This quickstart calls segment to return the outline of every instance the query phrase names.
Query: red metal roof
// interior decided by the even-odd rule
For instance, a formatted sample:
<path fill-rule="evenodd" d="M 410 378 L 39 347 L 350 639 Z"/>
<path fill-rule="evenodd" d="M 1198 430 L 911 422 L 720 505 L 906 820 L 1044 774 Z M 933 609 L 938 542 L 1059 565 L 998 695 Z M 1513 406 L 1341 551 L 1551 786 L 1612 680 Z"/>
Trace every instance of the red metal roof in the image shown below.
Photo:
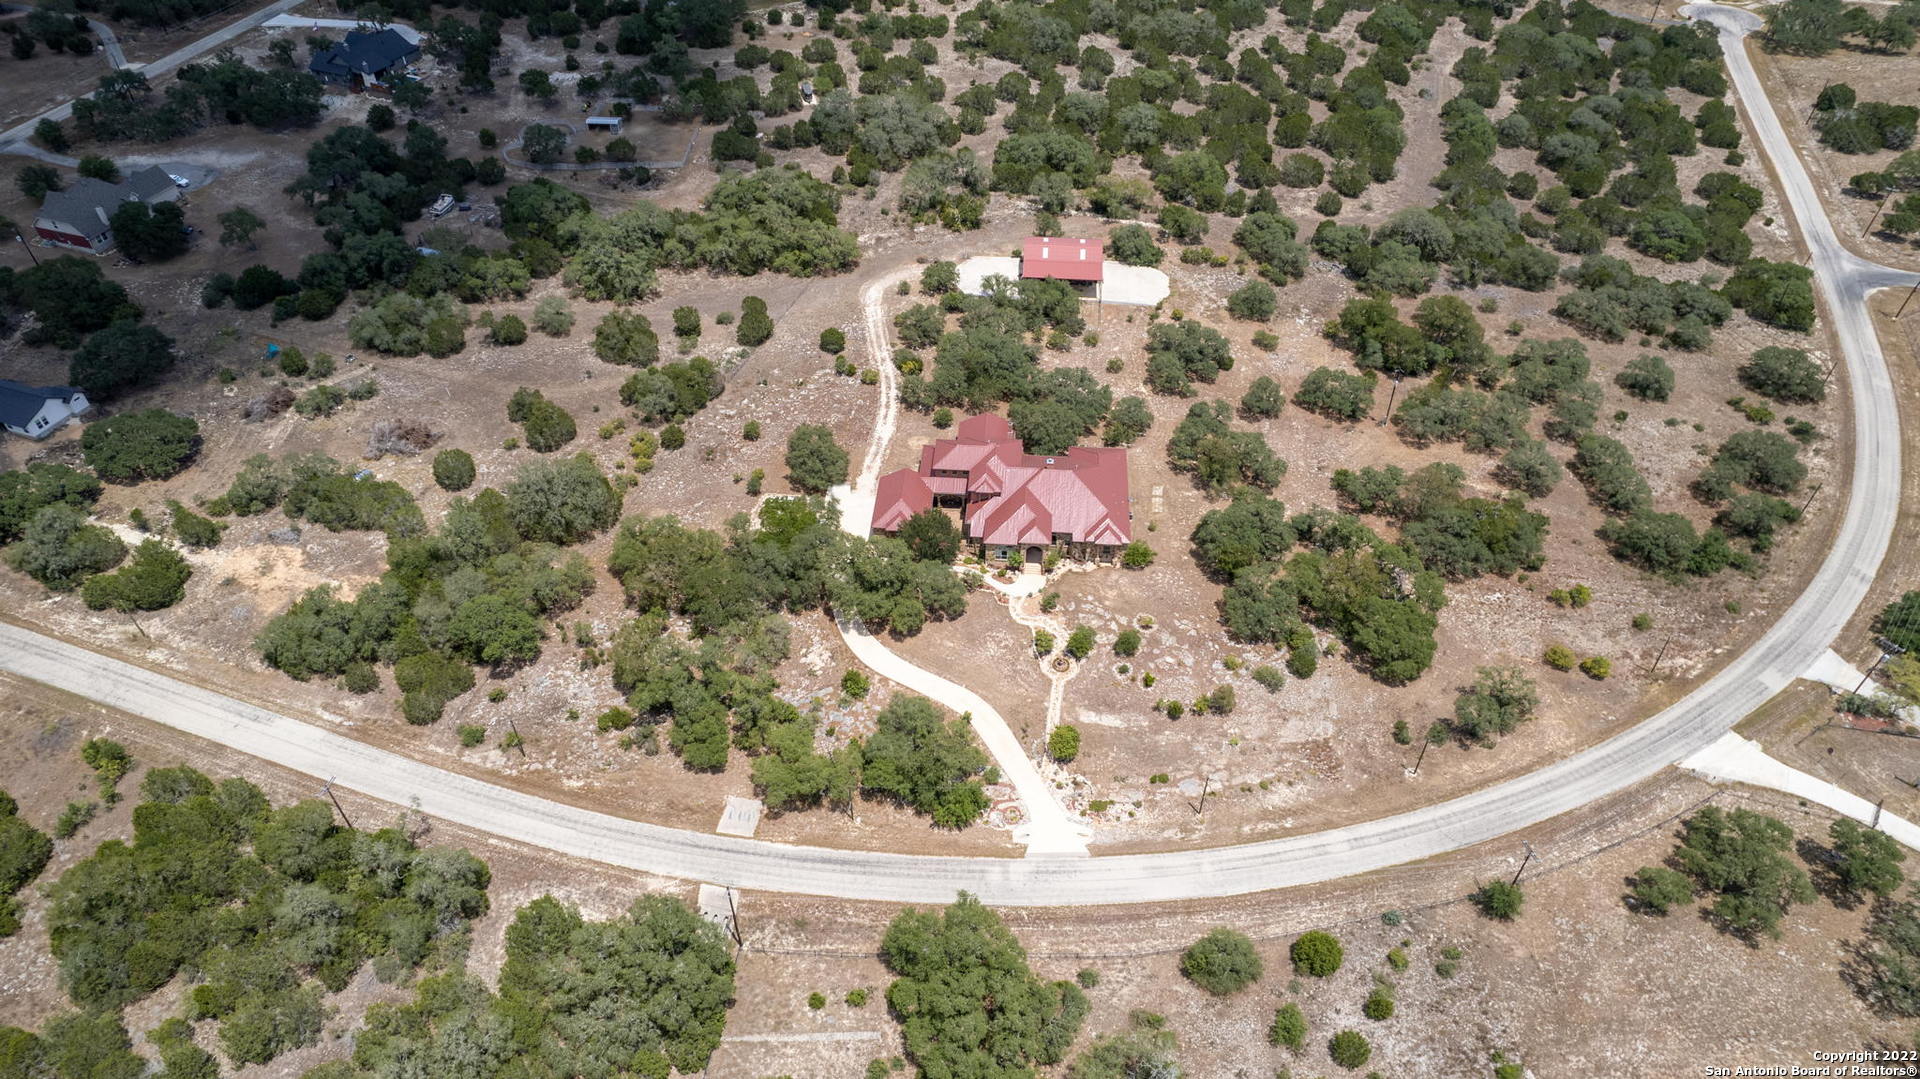
<path fill-rule="evenodd" d="M 964 531 L 970 538 L 992 545 L 1050 544 L 1056 534 L 1077 542 L 1122 545 L 1132 539 L 1125 449 L 1076 447 L 1052 457 L 1027 454 L 1005 420 L 997 415 L 979 415 L 961 422 L 957 438 L 938 440 L 923 449 L 920 471 L 901 469 L 881 477 L 872 522 L 873 532 L 895 532 L 910 515 L 931 505 L 934 494 L 966 494 Z M 931 475 L 935 469 L 965 472 L 965 477 Z"/>
<path fill-rule="evenodd" d="M 1021 271 L 1022 278 L 1053 278 L 1077 281 L 1098 281 L 1102 279 L 1103 245 L 1099 240 L 1075 239 L 1048 237 L 1029 237 L 1024 241 Z"/>
<path fill-rule="evenodd" d="M 903 469 L 882 476 L 878 482 L 871 528 L 877 532 L 895 532 L 913 515 L 932 506 L 934 493 L 916 472 Z"/>
<path fill-rule="evenodd" d="M 1024 455 L 1003 467 L 1005 491 L 973 512 L 967 523 L 967 535 L 990 545 L 1051 542 L 1053 534 L 1065 535 L 1072 541 L 1119 545 L 1131 540 L 1125 449 L 1074 447 L 1061 456 L 1046 458 Z"/>

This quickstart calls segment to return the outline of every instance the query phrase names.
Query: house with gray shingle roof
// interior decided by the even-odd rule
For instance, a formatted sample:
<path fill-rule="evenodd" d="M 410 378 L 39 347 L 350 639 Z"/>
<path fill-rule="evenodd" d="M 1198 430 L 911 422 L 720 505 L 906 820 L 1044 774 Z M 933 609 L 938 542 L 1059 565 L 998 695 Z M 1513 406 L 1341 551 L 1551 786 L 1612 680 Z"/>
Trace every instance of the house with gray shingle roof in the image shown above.
<path fill-rule="evenodd" d="M 82 176 L 65 190 L 49 192 L 36 216 L 35 231 L 38 236 L 59 245 L 98 254 L 109 251 L 115 244 L 109 219 L 125 201 L 143 201 L 151 204 L 175 201 L 180 192 L 169 174 L 160 166 L 150 166 L 129 175 L 117 184 Z"/>
<path fill-rule="evenodd" d="M 342 44 L 314 53 L 308 67 L 312 74 L 326 82 L 348 85 L 352 90 L 386 89 L 403 75 L 408 64 L 420 51 L 419 47 L 394 29 L 348 31 Z"/>
<path fill-rule="evenodd" d="M 91 406 L 83 391 L 73 386 L 34 387 L 11 380 L 0 379 L 0 424 L 13 433 L 37 440 L 47 437 L 73 417 L 89 410 Z"/>

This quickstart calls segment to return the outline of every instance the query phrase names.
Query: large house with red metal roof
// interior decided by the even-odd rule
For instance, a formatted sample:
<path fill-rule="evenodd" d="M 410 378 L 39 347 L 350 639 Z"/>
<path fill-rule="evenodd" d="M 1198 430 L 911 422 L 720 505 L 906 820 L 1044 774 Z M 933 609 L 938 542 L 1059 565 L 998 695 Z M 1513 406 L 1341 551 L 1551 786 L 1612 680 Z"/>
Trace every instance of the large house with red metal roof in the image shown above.
<path fill-rule="evenodd" d="M 1082 561 L 1113 562 L 1132 539 L 1126 449 L 1074 447 L 1056 456 L 1029 455 L 1006 419 L 993 414 L 970 416 L 959 425 L 956 438 L 941 439 L 923 448 L 919 469 L 901 469 L 880 477 L 871 525 L 874 534 L 894 534 L 912 515 L 937 506 L 959 508 L 964 534 L 984 557 L 1012 562 L 1040 562 L 1053 548 Z"/>

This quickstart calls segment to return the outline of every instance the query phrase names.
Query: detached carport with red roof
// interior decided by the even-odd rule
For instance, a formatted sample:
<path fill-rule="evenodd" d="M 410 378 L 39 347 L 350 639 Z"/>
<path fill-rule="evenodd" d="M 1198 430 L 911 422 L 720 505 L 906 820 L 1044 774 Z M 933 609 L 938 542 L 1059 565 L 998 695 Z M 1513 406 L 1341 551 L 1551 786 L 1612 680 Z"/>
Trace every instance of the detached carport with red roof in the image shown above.
<path fill-rule="evenodd" d="M 1099 283 L 1103 278 L 1103 242 L 1096 240 L 1049 237 L 1028 237 L 1023 244 L 1021 274 L 1022 279 L 1061 279 L 1069 281 Z"/>

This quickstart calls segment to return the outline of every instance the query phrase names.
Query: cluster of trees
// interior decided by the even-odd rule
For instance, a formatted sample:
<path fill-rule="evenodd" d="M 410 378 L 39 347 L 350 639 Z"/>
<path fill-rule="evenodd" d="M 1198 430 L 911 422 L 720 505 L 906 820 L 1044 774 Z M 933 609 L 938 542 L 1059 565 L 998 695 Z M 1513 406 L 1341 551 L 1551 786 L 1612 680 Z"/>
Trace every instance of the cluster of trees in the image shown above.
<path fill-rule="evenodd" d="M 1298 678 L 1311 675 L 1318 654 L 1309 622 L 1323 626 L 1343 639 L 1356 664 L 1381 681 L 1396 685 L 1414 680 L 1430 666 L 1436 649 L 1437 611 L 1445 604 L 1444 581 L 1405 546 L 1386 541 L 1355 517 L 1318 508 L 1288 518 L 1283 504 L 1256 491 L 1243 488 L 1230 506 L 1204 514 L 1192 535 L 1195 560 L 1208 574 L 1230 582 L 1221 602 L 1222 620 L 1235 639 L 1290 647 L 1290 666 Z"/>
<path fill-rule="evenodd" d="M 1729 566 L 1744 568 L 1751 564 L 1750 557 L 1733 549 L 1719 527 L 1698 531 L 1690 520 L 1680 514 L 1656 512 L 1653 508 L 1651 491 L 1634 462 L 1630 451 L 1615 438 L 1589 433 L 1579 438 L 1569 470 L 1587 487 L 1591 499 L 1611 516 L 1598 532 L 1615 557 L 1655 574 L 1674 579 L 1687 575 L 1708 577 Z"/>
<path fill-rule="evenodd" d="M 1891 6 L 1876 19 L 1869 9 L 1844 4 L 1837 0 L 1790 0 L 1768 11 L 1765 39 L 1769 48 L 1785 52 L 1817 56 L 1851 44 L 1847 39 L 1856 38 L 1872 50 L 1885 53 L 1903 53 L 1913 48 L 1920 25 L 1920 5 L 1908 0 Z"/>
<path fill-rule="evenodd" d="M 1192 474 L 1197 485 L 1210 494 L 1221 494 L 1245 484 L 1269 491 L 1285 475 L 1286 462 L 1275 455 L 1259 431 L 1233 431 L 1227 422 L 1233 410 L 1225 401 L 1195 402 L 1169 439 L 1168 460 L 1176 470 Z"/>
<path fill-rule="evenodd" d="M 193 573 L 184 558 L 173 548 L 157 539 L 148 538 L 134 548 L 130 559 L 119 569 L 91 576 L 82 581 L 82 598 L 91 610 L 111 609 L 124 612 L 157 610 L 172 606 L 184 597 L 185 585 Z"/>
<path fill-rule="evenodd" d="M 939 306 L 920 303 L 897 314 L 894 326 L 909 350 L 895 355 L 904 375 L 900 383 L 901 403 L 921 411 L 957 407 L 982 412 L 1009 401 L 1009 420 L 1030 453 L 1059 453 L 1099 430 L 1108 445 L 1128 444 L 1149 429 L 1153 418 L 1142 398 L 1128 397 L 1115 401 L 1111 390 L 1081 368 L 1040 369 L 1038 352 L 1026 338 L 1046 333 L 1050 347 L 1064 348 L 1086 329 L 1077 297 L 1065 282 L 1035 279 L 1016 283 L 989 277 L 984 296 L 970 296 L 945 290 Z M 919 377 L 918 348 L 934 348 L 932 376 Z M 928 275 L 934 286 L 952 286 L 950 274 Z M 956 329 L 947 330 L 947 312 L 960 312 Z M 1225 341 L 1208 329 L 1217 340 L 1224 355 Z"/>
<path fill-rule="evenodd" d="M 280 507 L 288 517 L 323 525 L 331 531 L 385 531 L 390 540 L 421 536 L 426 530 L 424 519 L 410 492 L 395 482 L 359 477 L 331 458 L 316 453 L 283 455 L 278 461 L 264 454 L 250 456 L 223 495 L 208 502 L 206 509 L 217 517 L 231 513 L 249 517 Z"/>
<path fill-rule="evenodd" d="M 575 420 L 564 408 L 546 399 L 540 391 L 521 386 L 510 398 L 505 409 L 508 421 L 521 425 L 527 446 L 537 452 L 546 453 L 558 450 L 577 436 Z"/>
<path fill-rule="evenodd" d="M 81 587 L 88 579 L 113 569 L 127 557 L 127 546 L 108 528 L 88 523 L 88 511 L 65 499 L 36 508 L 19 529 L 17 540 L 4 551 L 7 563 L 54 591 L 69 592 Z"/>
<path fill-rule="evenodd" d="M 675 362 L 637 372 L 622 383 L 619 393 L 621 402 L 633 409 L 643 422 L 657 424 L 669 423 L 695 415 L 724 390 L 724 380 L 708 358 L 697 356 L 685 362 Z"/>
<path fill-rule="evenodd" d="M 62 464 L 42 461 L 30 463 L 21 469 L 0 472 L 0 544 L 8 544 L 20 539 L 27 527 L 42 510 L 52 506 L 61 506 L 85 512 L 103 493 L 103 484 L 94 474 Z"/>
<path fill-rule="evenodd" d="M 466 852 L 446 848 L 420 849 L 397 827 L 367 834 L 336 826 L 328 803 L 309 801 L 274 809 L 256 786 L 234 777 L 217 783 L 189 767 L 152 769 L 143 780 L 132 842 L 109 841 L 49 886 L 51 946 L 70 997 L 83 1008 L 113 1010 L 147 996 L 187 967 L 200 973 L 186 1007 L 193 1019 L 217 1019 L 221 1047 L 234 1062 L 259 1063 L 318 1040 L 324 1013 L 320 998 L 325 990 L 338 991 L 370 960 L 382 981 L 399 981 L 440 949 L 459 949 L 467 921 L 486 911 L 487 866 Z"/>
<path fill-rule="evenodd" d="M 1872 153 L 1887 149 L 1904 150 L 1912 147 L 1920 109 L 1914 106 L 1858 101 L 1855 89 L 1844 83 L 1833 83 L 1824 88 L 1816 99 L 1813 123 L 1824 146 L 1842 153 Z"/>
<path fill-rule="evenodd" d="M 1706 468 L 1693 484 L 1693 493 L 1704 502 L 1716 504 L 1732 498 L 1737 486 L 1773 495 L 1790 493 L 1798 488 L 1806 473 L 1806 465 L 1798 459 L 1800 443 L 1773 431 L 1745 430 L 1729 436 L 1714 452 Z"/>
<path fill-rule="evenodd" d="M 1663 337 L 1670 346 L 1689 351 L 1700 351 L 1710 343 L 1712 330 L 1724 323 L 1735 306 L 1749 306 L 1737 299 L 1732 281 L 1719 292 L 1697 283 L 1684 281 L 1666 282 L 1636 274 L 1623 260 L 1603 255 L 1591 255 L 1565 274 L 1575 288 L 1557 302 L 1552 313 L 1581 331 L 1604 341 L 1621 341 L 1630 333 Z M 1748 308 L 1753 317 L 1781 325 L 1774 318 L 1762 318 L 1780 301 L 1770 300 L 1771 288 L 1755 293 L 1756 306 Z M 1811 292 L 1807 292 L 1808 317 L 1805 328 L 1811 327 Z M 1734 279 L 1751 272 L 1744 265 Z"/>
<path fill-rule="evenodd" d="M 1843 818 L 1832 823 L 1823 867 L 1842 900 L 1852 904 L 1872 896 L 1874 900 L 1873 914 L 1866 931 L 1867 947 L 1863 948 L 1864 976 L 1855 983 L 1858 990 L 1878 1008 L 1902 1017 L 1920 1016 L 1920 907 L 1911 888 L 1904 899 L 1892 898 L 1905 877 L 1899 867 L 1905 852 L 1886 835 Z"/>
<path fill-rule="evenodd" d="M 1525 341 L 1508 357 L 1493 356 L 1477 374 L 1479 385 L 1496 388 L 1491 392 L 1437 381 L 1412 392 L 1392 417 L 1403 438 L 1416 444 L 1458 440 L 1475 451 L 1520 453 L 1535 445 L 1528 434 L 1529 412 L 1538 405 L 1547 405 L 1549 414 L 1542 428 L 1551 439 L 1574 443 L 1593 429 L 1603 391 L 1589 376 L 1591 364 L 1583 346 L 1573 338 Z M 1529 485 L 1513 484 L 1527 491 Z"/>
<path fill-rule="evenodd" d="M 827 275 L 850 269 L 859 259 L 854 236 L 837 228 L 837 190 L 792 167 L 725 177 L 705 199 L 703 212 L 666 210 L 646 201 L 606 219 L 584 212 L 584 201 L 551 193 L 522 193 L 523 187 L 557 187 L 543 180 L 509 190 L 506 206 L 519 202 L 527 207 L 508 221 L 510 235 L 517 230 L 531 237 L 547 237 L 567 259 L 565 282 L 589 299 L 633 303 L 656 293 L 658 267 L 697 268 L 747 275 L 769 270 L 799 276 Z"/>
<path fill-rule="evenodd" d="M 465 348 L 465 331 L 469 321 L 466 310 L 453 294 L 431 293 L 423 296 L 403 291 L 390 292 L 348 320 L 348 336 L 355 347 L 397 356 L 414 356 L 424 353 L 439 359 L 457 354 Z M 292 296 L 303 309 L 308 295 L 319 295 L 336 307 L 346 293 L 344 288 L 320 283 L 303 268 L 303 274 L 312 284 L 301 287 Z M 317 266 L 315 255 L 307 260 L 308 266 Z M 242 306 L 240 293 L 236 292 L 236 305 Z"/>
<path fill-rule="evenodd" d="M 117 249 L 129 259 L 141 263 L 165 261 L 185 253 L 188 243 L 184 209 L 176 202 L 164 202 L 156 205 L 136 200 L 123 201 L 111 215 L 109 221 Z"/>
<path fill-rule="evenodd" d="M 12 897 L 36 879 L 50 858 L 52 851 L 52 840 L 19 817 L 16 800 L 0 789 L 0 939 L 18 932 L 20 923 L 18 902 Z"/>
<path fill-rule="evenodd" d="M 97 400 L 107 400 L 127 390 L 148 383 L 170 369 L 177 361 L 172 338 L 139 321 L 143 312 L 119 284 L 106 277 L 97 261 L 62 255 L 19 272 L 0 271 L 0 312 L 31 312 L 37 324 L 21 336 L 28 345 L 52 345 L 75 350 L 69 360 L 68 380 Z"/>
<path fill-rule="evenodd" d="M 984 294 L 976 297 L 949 290 L 941 297 L 941 306 L 923 304 L 910 307 L 896 315 L 894 327 L 909 350 L 936 348 L 931 377 L 901 379 L 901 402 L 911 408 L 956 407 L 984 410 L 1000 402 L 1033 398 L 1033 384 L 1039 376 L 1037 353 L 1025 338 L 1052 331 L 1062 344 L 1086 331 L 1077 296 L 1064 281 L 1034 279 L 1015 282 L 992 276 L 983 283 Z M 917 354 L 910 353 L 895 357 L 905 375 L 916 375 Z M 956 330 L 947 330 L 947 312 L 960 312 Z"/>
<path fill-rule="evenodd" d="M 199 449 L 199 427 L 195 420 L 155 408 L 114 415 L 88 425 L 82 436 L 82 450 L 85 461 L 102 479 L 119 484 L 133 484 L 148 479 L 167 479 L 185 469 Z"/>
<path fill-rule="evenodd" d="M 409 723 L 433 723 L 448 701 L 473 687 L 472 663 L 509 668 L 537 659 L 543 645 L 542 620 L 575 607 L 591 590 L 593 577 L 583 557 L 561 557 L 556 547 L 577 542 L 614 524 L 620 496 L 587 456 L 525 463 L 503 493 L 492 488 L 452 501 L 438 533 L 390 533 L 387 574 L 350 600 L 339 599 L 331 585 L 313 588 L 263 629 L 255 643 L 265 662 L 297 679 L 340 676 L 348 689 L 366 693 L 379 685 L 374 663 L 393 662 L 395 683 L 405 692 L 400 709 Z M 312 475 L 316 463 L 297 459 L 279 464 L 256 457 L 225 497 L 236 512 L 269 505 L 272 492 L 296 475 Z M 341 477 L 356 489 L 373 483 Z"/>
<path fill-rule="evenodd" d="M 1824 401 L 1827 373 L 1802 350 L 1777 346 L 1770 346 L 1758 350 L 1739 368 L 1738 377 L 1746 387 L 1773 400 L 1787 403 L 1808 404 Z"/>
<path fill-rule="evenodd" d="M 314 124 L 323 112 L 321 83 L 304 71 L 251 65 L 226 48 L 211 62 L 185 64 L 164 93 L 156 95 L 146 75 L 135 69 L 121 69 L 100 78 L 97 90 L 74 101 L 72 113 L 73 132 L 83 140 L 162 142 L 180 138 L 212 123 L 246 123 L 269 130 Z M 36 136 L 51 147 L 68 141 L 64 129 L 56 122 L 36 129 Z"/>
<path fill-rule="evenodd" d="M 1720 293 L 1726 300 L 1758 321 L 1784 329 L 1809 332 L 1814 324 L 1815 312 L 1809 269 L 1795 264 L 1755 259 L 1743 265 L 1730 277 Z"/>
<path fill-rule="evenodd" d="M 1337 317 L 1326 324 L 1324 332 L 1333 341 L 1354 354 L 1355 365 L 1365 371 L 1379 371 L 1396 378 L 1424 374 L 1443 366 L 1458 376 L 1496 381 L 1507 362 L 1487 344 L 1477 316 L 1459 296 L 1430 296 L 1418 305 L 1412 325 L 1400 322 L 1395 306 L 1385 299 L 1361 299 L 1348 302 Z"/>
<path fill-rule="evenodd" d="M 286 189 L 310 205 L 329 248 L 306 256 L 297 275 L 290 280 L 265 267 L 250 268 L 236 283 L 245 286 L 249 273 L 255 277 L 254 288 L 233 292 L 237 307 L 273 303 L 275 318 L 325 318 L 352 291 L 387 284 L 410 294 L 415 303 L 434 301 L 441 292 L 472 302 L 524 295 L 533 280 L 558 273 L 563 262 L 551 242 L 514 233 L 515 242 L 503 251 L 483 252 L 453 235 L 430 232 L 431 245 L 418 245 L 401 233 L 442 192 L 464 199 L 469 184 L 500 184 L 505 168 L 496 158 L 449 158 L 445 138 L 416 119 L 408 122 L 396 144 L 366 125 L 350 125 L 330 132 L 307 148 L 305 172 Z M 409 355 L 427 350 L 424 319 L 419 321 L 414 344 L 393 351 Z M 406 320 L 397 309 L 386 322 L 388 333 L 400 334 Z M 465 313 L 443 308 L 431 311 L 431 319 L 454 317 L 465 326 Z M 211 307 L 221 301 L 217 291 L 205 297 Z M 459 350 L 456 345 L 434 353 L 442 356 Z"/>
<path fill-rule="evenodd" d="M 458 970 L 423 980 L 411 1001 L 374 1004 L 348 1058 L 308 1073 L 328 1079 L 375 1079 L 405 1070 L 484 1077 L 506 1076 L 530 1067 L 555 1074 L 664 1076 L 704 1070 L 719 1045 L 735 987 L 735 966 L 722 930 L 670 896 L 639 897 L 623 914 L 603 922 L 588 922 L 578 910 L 545 895 L 520 909 L 506 931 L 506 955 L 495 994 L 473 975 Z"/>
<path fill-rule="evenodd" d="M 617 633 L 610 652 L 613 679 L 632 713 L 619 727 L 642 723 L 641 739 L 668 721 L 667 741 L 691 769 L 723 770 L 734 747 L 753 756 L 752 776 L 771 808 L 793 809 L 820 804 L 846 805 L 856 791 L 899 800 L 948 827 L 963 827 L 985 810 L 987 801 L 976 777 L 987 764 L 961 721 L 947 720 L 929 701 L 903 696 L 890 701 L 869 740 L 824 755 L 814 750 L 815 713 L 803 713 L 779 697 L 770 672 L 788 653 L 788 625 L 776 611 L 830 606 L 836 613 L 900 633 L 915 633 L 929 617 L 956 617 L 966 609 L 966 585 L 948 569 L 955 542 L 912 543 L 887 536 L 861 541 L 839 531 L 820 502 L 776 498 L 763 505 L 757 527 L 743 514 L 730 523 L 726 535 L 685 527 L 672 517 L 629 520 L 616 536 L 608 565 L 641 615 Z M 674 615 L 685 619 L 686 637 L 670 628 Z"/>
<path fill-rule="evenodd" d="M 1793 904 L 1812 902 L 1816 895 L 1808 875 L 1792 858 L 1793 829 L 1776 819 L 1744 808 L 1728 812 L 1709 805 L 1683 821 L 1679 843 L 1662 866 L 1643 867 L 1634 876 L 1633 897 L 1642 908 L 1658 915 L 1692 902 L 1696 894 L 1714 897 L 1708 912 L 1725 930 L 1753 944 L 1760 936 L 1779 937 L 1779 923 Z"/>
<path fill-rule="evenodd" d="M 9 23 L 4 32 L 11 38 L 10 49 L 15 60 L 32 59 L 38 45 L 43 43 L 55 53 L 69 52 L 76 56 L 90 55 L 95 45 L 93 34 L 85 16 L 51 9 L 35 8 L 28 12 L 23 20 Z"/>
<path fill-rule="evenodd" d="M 1331 481 L 1336 492 L 1357 512 L 1379 514 L 1400 523 L 1400 541 L 1429 568 L 1454 581 L 1491 573 L 1506 576 L 1521 570 L 1536 570 L 1543 564 L 1547 517 L 1528 511 L 1519 495 L 1500 501 L 1468 497 L 1463 494 L 1464 472 L 1456 465 L 1439 461 L 1409 474 L 1396 466 L 1336 470 Z"/>
<path fill-rule="evenodd" d="M 1857 194 L 1871 198 L 1900 198 L 1881 213 L 1877 231 L 1889 237 L 1906 237 L 1920 231 L 1920 194 L 1913 193 L 1901 194 L 1920 186 L 1920 150 L 1907 150 L 1880 171 L 1857 174 L 1849 179 L 1849 187 Z"/>
<path fill-rule="evenodd" d="M 1503 225 L 1497 217 L 1459 218 L 1440 209 L 1409 208 L 1396 213 L 1376 229 L 1322 220 L 1311 240 L 1314 252 L 1338 264 L 1367 290 L 1401 296 L 1415 296 L 1427 292 L 1439 278 L 1439 266 L 1452 265 L 1450 281 L 1467 286 L 1495 282 L 1538 292 L 1552 286 L 1560 259 L 1522 240 L 1515 225 Z M 1502 199 L 1493 206 L 1512 208 Z"/>
<path fill-rule="evenodd" d="M 1030 969 L 1024 949 L 996 914 L 964 892 L 940 913 L 908 908 L 891 921 L 881 943 L 882 960 L 895 978 L 886 992 L 889 1008 L 900 1023 L 906 1055 L 923 1075 L 967 1075 L 1009 1077 L 1033 1074 L 1033 1068 L 1063 1061 L 1091 1007 L 1081 987 L 1069 981 L 1044 982 Z"/>
<path fill-rule="evenodd" d="M 1194 394 L 1193 382 L 1213 383 L 1220 373 L 1231 370 L 1234 362 L 1227 340 L 1217 331 L 1191 320 L 1172 323 L 1156 323 L 1150 327 L 1145 346 L 1147 352 L 1146 383 L 1156 392 L 1176 396 L 1190 396 Z"/>
<path fill-rule="evenodd" d="M 1334 419 L 1356 421 L 1365 417 L 1371 411 L 1377 378 L 1373 373 L 1351 374 L 1327 367 L 1319 367 L 1308 374 L 1293 396 L 1293 402 L 1300 407 Z"/>

